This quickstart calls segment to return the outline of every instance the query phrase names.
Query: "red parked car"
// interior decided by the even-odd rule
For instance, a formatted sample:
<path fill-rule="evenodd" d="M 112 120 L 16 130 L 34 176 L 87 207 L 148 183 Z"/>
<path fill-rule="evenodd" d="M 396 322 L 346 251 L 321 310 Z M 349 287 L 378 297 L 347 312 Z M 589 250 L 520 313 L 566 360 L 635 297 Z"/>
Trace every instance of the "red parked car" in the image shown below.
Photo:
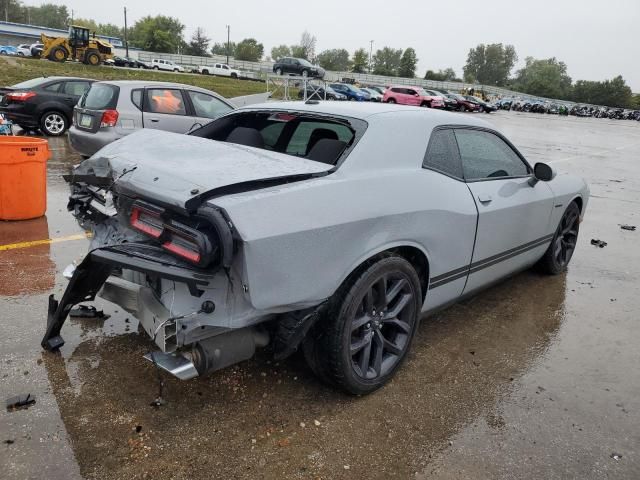
<path fill-rule="evenodd" d="M 393 103 L 426 107 L 433 108 L 444 108 L 445 105 L 442 97 L 431 95 L 420 87 L 392 86 L 385 91 L 382 102 Z"/>
<path fill-rule="evenodd" d="M 464 112 L 478 112 L 482 110 L 480 104 L 465 97 L 461 95 L 457 94 L 450 94 L 449 97 L 455 99 L 458 103 L 458 110 Z"/>

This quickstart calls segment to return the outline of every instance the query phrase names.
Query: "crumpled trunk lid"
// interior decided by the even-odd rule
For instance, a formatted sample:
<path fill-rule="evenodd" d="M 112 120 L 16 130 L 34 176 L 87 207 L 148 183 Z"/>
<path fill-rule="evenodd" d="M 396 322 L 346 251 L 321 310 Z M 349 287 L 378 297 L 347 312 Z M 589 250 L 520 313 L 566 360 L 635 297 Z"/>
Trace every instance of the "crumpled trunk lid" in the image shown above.
<path fill-rule="evenodd" d="M 217 195 L 243 191 L 325 175 L 334 166 L 297 157 L 261 149 L 161 131 L 145 129 L 132 134 L 105 147 L 79 165 L 68 179 L 73 183 L 76 176 L 92 175 L 111 178 L 116 190 L 189 211 L 195 210 L 206 199 Z"/>

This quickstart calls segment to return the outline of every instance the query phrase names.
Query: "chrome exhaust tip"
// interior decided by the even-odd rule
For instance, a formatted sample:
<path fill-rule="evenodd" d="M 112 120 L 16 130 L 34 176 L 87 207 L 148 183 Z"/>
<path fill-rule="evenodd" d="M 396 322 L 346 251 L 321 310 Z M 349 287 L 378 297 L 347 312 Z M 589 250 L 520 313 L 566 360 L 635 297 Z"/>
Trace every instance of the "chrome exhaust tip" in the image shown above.
<path fill-rule="evenodd" d="M 181 354 L 158 352 L 150 352 L 144 355 L 145 359 L 155 364 L 160 368 L 175 376 L 177 378 L 181 380 L 189 380 L 199 376 L 199 374 L 193 362 L 188 358 Z"/>

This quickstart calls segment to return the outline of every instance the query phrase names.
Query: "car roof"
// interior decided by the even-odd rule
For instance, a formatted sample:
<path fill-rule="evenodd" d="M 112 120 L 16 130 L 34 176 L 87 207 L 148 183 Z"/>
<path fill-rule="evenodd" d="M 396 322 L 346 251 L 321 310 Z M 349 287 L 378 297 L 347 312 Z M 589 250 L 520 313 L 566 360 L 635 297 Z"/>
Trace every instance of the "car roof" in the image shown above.
<path fill-rule="evenodd" d="M 172 82 L 153 81 L 135 80 L 106 80 L 95 83 L 100 84 L 106 84 L 121 87 L 135 88 L 154 87 L 177 88 L 187 88 L 193 91 L 197 91 L 209 94 L 213 94 L 223 100 L 228 101 L 225 97 L 215 91 L 191 85 Z"/>
<path fill-rule="evenodd" d="M 345 102 L 319 101 L 311 103 L 296 101 L 288 102 L 271 102 L 246 106 L 236 111 L 244 111 L 267 110 L 280 111 L 284 110 L 308 113 L 316 113 L 326 115 L 336 115 L 368 121 L 376 121 L 397 116 L 414 115 L 419 111 L 428 120 L 435 125 L 469 125 L 495 129 L 494 127 L 482 120 L 449 112 L 433 109 L 394 104 L 371 102 Z"/>

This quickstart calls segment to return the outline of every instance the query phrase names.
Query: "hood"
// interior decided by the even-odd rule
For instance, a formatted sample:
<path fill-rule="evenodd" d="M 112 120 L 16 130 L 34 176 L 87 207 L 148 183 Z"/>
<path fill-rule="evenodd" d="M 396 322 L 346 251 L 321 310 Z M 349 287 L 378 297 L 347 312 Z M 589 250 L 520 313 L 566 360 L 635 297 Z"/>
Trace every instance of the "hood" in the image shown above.
<path fill-rule="evenodd" d="M 114 190 L 153 200 L 187 211 L 195 210 L 203 201 L 214 196 L 246 190 L 250 190 L 327 174 L 334 166 L 327 164 L 261 149 L 150 129 L 143 129 L 108 145 L 77 166 L 67 180 L 73 182 L 75 176 L 86 175 L 107 178 L 114 182 Z"/>

